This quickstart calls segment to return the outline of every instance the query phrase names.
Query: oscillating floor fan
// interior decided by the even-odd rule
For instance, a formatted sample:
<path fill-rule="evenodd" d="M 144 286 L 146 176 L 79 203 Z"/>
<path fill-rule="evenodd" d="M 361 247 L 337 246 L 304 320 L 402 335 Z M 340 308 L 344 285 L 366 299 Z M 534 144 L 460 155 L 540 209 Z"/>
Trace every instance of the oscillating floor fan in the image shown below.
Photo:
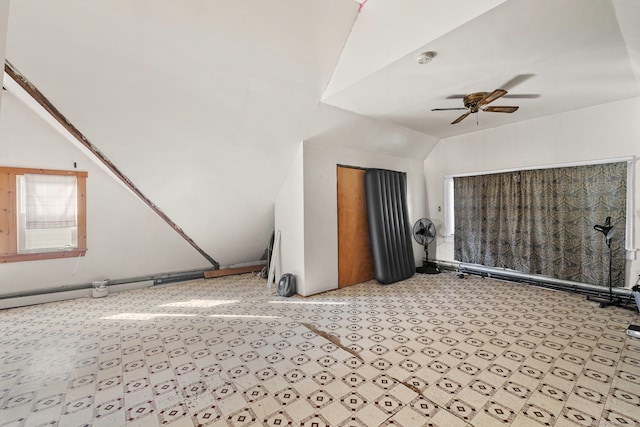
<path fill-rule="evenodd" d="M 413 227 L 413 236 L 416 241 L 424 247 L 425 255 L 422 267 L 419 267 L 415 270 L 419 273 L 430 274 L 436 274 L 441 273 L 437 266 L 428 263 L 428 245 L 436 238 L 436 227 L 429 219 L 424 218 L 417 220 Z"/>

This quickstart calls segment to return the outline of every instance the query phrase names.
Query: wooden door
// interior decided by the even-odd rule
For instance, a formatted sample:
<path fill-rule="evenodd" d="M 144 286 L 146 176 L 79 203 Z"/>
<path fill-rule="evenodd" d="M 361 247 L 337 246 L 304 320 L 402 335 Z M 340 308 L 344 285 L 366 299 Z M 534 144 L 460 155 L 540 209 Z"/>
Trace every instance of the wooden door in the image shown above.
<path fill-rule="evenodd" d="M 361 169 L 337 166 L 337 199 L 338 221 L 338 284 L 340 288 L 370 280 L 374 278 L 374 271 L 371 253 L 365 199 L 364 178 L 365 170 Z"/>

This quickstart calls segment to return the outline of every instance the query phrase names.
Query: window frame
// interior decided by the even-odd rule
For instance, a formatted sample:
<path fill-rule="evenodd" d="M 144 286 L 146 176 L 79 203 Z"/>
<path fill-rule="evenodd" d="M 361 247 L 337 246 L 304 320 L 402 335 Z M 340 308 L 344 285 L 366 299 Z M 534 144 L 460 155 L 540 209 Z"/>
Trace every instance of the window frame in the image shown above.
<path fill-rule="evenodd" d="M 453 178 L 460 177 L 501 173 L 516 172 L 520 170 L 531 170 L 570 167 L 623 162 L 627 162 L 627 185 L 626 208 L 625 248 L 625 260 L 634 260 L 638 251 L 635 247 L 635 220 L 634 215 L 635 209 L 634 205 L 635 183 L 635 165 L 638 159 L 636 156 L 625 156 L 623 157 L 575 162 L 571 162 L 547 165 L 495 170 L 472 173 L 464 173 L 448 175 L 444 175 L 444 204 L 445 208 L 444 217 L 445 238 L 449 241 L 453 243 L 455 226 L 454 215 L 454 203 Z"/>
<path fill-rule="evenodd" d="M 10 167 L 0 167 L 0 263 L 66 258 L 85 256 L 87 249 L 86 220 L 86 180 L 88 173 L 84 171 L 76 171 Z M 26 174 L 76 176 L 77 188 L 77 247 L 69 249 L 59 249 L 35 251 L 22 253 L 18 252 L 18 235 L 17 212 L 18 208 L 17 193 L 17 176 Z"/>

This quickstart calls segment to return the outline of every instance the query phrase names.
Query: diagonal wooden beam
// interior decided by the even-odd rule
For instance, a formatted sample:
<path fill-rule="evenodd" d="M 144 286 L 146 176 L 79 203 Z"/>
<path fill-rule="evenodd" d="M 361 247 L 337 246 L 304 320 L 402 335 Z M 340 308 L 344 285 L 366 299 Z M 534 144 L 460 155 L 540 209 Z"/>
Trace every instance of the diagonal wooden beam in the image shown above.
<path fill-rule="evenodd" d="M 125 175 L 94 145 L 39 91 L 36 87 L 7 60 L 5 60 L 5 72 L 20 86 L 59 123 L 79 142 L 84 146 L 97 158 L 119 179 L 147 205 L 208 261 L 211 263 L 216 270 L 220 268 L 219 263 L 209 255 L 201 248 L 174 222 L 157 206 L 137 188 L 129 178 Z"/>

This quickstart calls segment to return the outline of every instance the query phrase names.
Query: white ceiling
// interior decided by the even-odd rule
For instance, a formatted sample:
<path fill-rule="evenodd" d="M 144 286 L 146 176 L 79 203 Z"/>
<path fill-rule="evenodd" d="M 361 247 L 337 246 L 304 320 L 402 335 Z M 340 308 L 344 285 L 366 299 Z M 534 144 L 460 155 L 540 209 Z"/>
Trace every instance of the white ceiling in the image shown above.
<path fill-rule="evenodd" d="M 274 222 L 274 202 L 291 163 L 308 128 L 355 19 L 360 4 L 350 0 L 134 0 L 58 0 L 46 3 L 39 0 L 14 0 L 10 6 L 5 57 L 29 80 L 158 207 L 186 232 L 200 247 L 222 265 L 258 260 L 267 246 Z"/>
<path fill-rule="evenodd" d="M 14 0 L 10 4 L 5 56 L 52 101 L 54 105 L 140 189 L 208 253 L 223 265 L 254 260 L 262 254 L 272 229 L 274 201 L 301 142 L 319 133 L 353 135 L 342 142 L 352 147 L 423 160 L 438 139 L 640 95 L 640 0 L 381 0 L 214 0 Z M 480 113 L 478 125 L 473 115 L 457 125 L 449 125 L 461 112 L 431 112 L 430 108 L 462 106 L 461 99 L 446 99 L 451 95 L 492 90 L 520 75 L 532 75 L 508 91 L 512 94 L 540 94 L 533 99 L 499 99 L 494 105 L 520 105 L 514 114 Z M 426 49 L 439 53 L 430 65 L 417 65 L 415 56 Z"/>
<path fill-rule="evenodd" d="M 54 2 L 23 0 L 11 2 L 6 56 L 68 115 L 70 119 L 112 157 L 140 155 L 148 141 L 204 140 L 271 140 L 278 146 L 309 137 L 318 101 L 323 103 L 440 138 L 456 135 L 624 99 L 640 95 L 640 0 L 566 0 L 544 1 L 520 0 L 374 0 L 354 2 L 348 0 L 316 1 L 301 4 L 292 0 L 215 1 L 97 1 L 61 0 Z M 464 111 L 430 111 L 434 108 L 463 107 L 461 95 L 504 87 L 511 93 L 491 105 L 516 105 L 521 108 L 513 114 L 480 112 L 455 125 L 449 124 Z M 416 62 L 417 54 L 428 50 L 438 52 L 431 64 L 421 65 Z M 373 149 L 403 155 L 377 143 Z M 424 155 L 426 151 L 415 150 L 407 156 Z M 529 98 L 509 98 L 520 95 L 537 95 Z M 504 84 L 520 81 L 508 88 Z"/>
<path fill-rule="evenodd" d="M 633 0 L 568 0 L 546 1 L 516 0 L 485 2 L 396 1 L 370 0 L 364 7 L 348 41 L 323 102 L 368 116 L 388 121 L 441 138 L 615 101 L 640 95 L 640 2 Z M 455 125 L 449 124 L 465 111 L 447 111 L 431 112 L 432 108 L 464 107 L 461 99 L 448 99 L 452 95 L 462 95 L 474 92 L 488 92 L 503 87 L 510 92 L 507 97 L 496 101 L 491 105 L 515 105 L 521 108 L 513 114 L 480 112 Z M 436 51 L 437 55 L 430 64 L 419 65 L 415 58 L 423 51 Z M 535 97 L 510 99 L 510 95 L 540 95 Z M 504 87 L 507 82 L 521 81 L 513 87 Z M 411 40 L 404 39 L 411 32 Z"/>

